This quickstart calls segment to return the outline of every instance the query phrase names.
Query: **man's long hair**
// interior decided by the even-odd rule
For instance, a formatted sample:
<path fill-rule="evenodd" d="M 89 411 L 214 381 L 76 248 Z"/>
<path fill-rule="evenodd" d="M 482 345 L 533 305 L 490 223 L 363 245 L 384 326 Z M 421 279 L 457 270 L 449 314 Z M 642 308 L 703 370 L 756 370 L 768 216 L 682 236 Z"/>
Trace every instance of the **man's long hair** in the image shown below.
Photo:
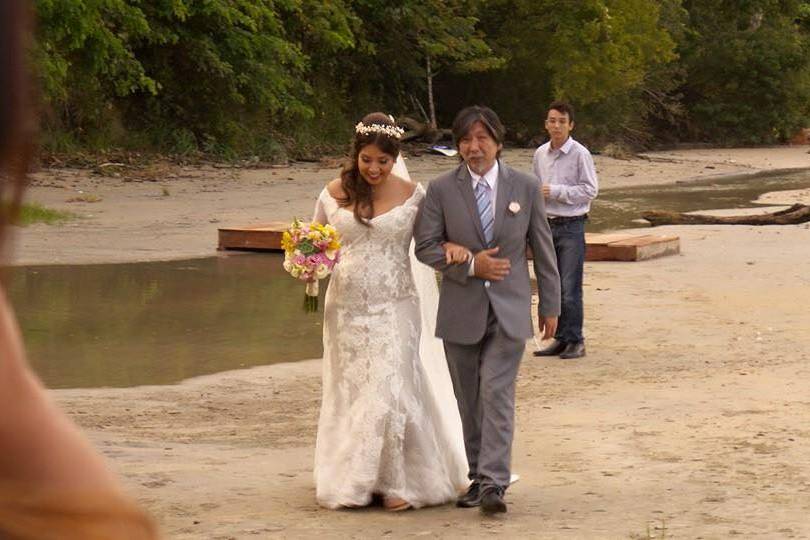
<path fill-rule="evenodd" d="M 491 109 L 485 106 L 476 105 L 467 107 L 458 112 L 452 126 L 452 132 L 455 145 L 459 149 L 459 141 L 470 132 L 475 123 L 480 122 L 485 128 L 496 144 L 503 144 L 505 136 L 505 129 L 497 114 Z M 500 158 L 501 152 L 499 149 L 495 157 Z M 463 162 L 463 157 L 459 154 L 459 160 Z"/>

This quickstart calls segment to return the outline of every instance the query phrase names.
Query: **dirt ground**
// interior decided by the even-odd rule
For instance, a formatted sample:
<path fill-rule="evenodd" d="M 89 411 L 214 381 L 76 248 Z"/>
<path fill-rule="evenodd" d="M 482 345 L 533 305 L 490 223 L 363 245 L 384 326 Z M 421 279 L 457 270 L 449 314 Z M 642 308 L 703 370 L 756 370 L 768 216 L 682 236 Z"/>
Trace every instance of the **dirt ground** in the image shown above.
<path fill-rule="evenodd" d="M 514 468 L 522 477 L 508 492 L 509 513 L 497 520 L 449 505 L 392 515 L 377 508 L 333 512 L 316 506 L 311 470 L 320 390 L 320 360 L 281 364 L 200 377 L 172 386 L 54 391 L 55 398 L 92 438 L 122 476 L 131 493 L 158 519 L 168 539 L 429 537 L 466 538 L 501 532 L 509 538 L 768 538 L 810 538 L 810 394 L 807 389 L 810 364 L 810 224 L 791 226 L 672 226 L 656 230 L 681 237 L 681 255 L 635 263 L 586 263 L 586 330 L 588 357 L 574 361 L 532 358 L 530 341 L 519 376 Z M 35 225 L 19 231 L 15 264 L 124 262 L 214 255 L 217 226 L 277 221 L 308 214 L 319 189 L 335 174 L 333 162 L 260 170 L 178 168 L 157 181 L 131 181 L 67 169 L 39 172 L 28 200 L 79 213 L 84 218 L 61 225 Z M 810 166 L 807 146 L 766 149 L 698 150 L 648 154 L 644 159 L 618 160 L 596 156 L 602 189 L 647 184 L 665 184 L 723 174 Z M 415 180 L 426 180 L 455 163 L 447 158 L 421 157 L 407 161 Z M 810 191 L 766 196 L 771 204 L 810 203 Z M 509 150 L 505 160 L 520 168 L 528 168 L 531 151 Z M 94 203 L 70 203 L 66 200 L 87 193 L 102 199 Z"/>

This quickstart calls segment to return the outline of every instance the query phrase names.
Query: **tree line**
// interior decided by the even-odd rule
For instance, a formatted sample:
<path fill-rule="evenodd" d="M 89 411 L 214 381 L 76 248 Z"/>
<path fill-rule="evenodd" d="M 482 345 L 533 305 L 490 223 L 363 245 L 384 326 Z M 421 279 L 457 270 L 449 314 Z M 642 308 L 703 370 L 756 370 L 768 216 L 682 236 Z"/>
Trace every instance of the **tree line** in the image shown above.
<path fill-rule="evenodd" d="M 541 132 L 546 105 L 554 99 L 567 99 L 577 107 L 577 136 L 596 146 L 613 141 L 640 148 L 679 142 L 705 142 L 724 145 L 763 144 L 782 141 L 810 122 L 810 2 L 795 0 L 282 0 L 34 0 L 38 20 L 32 53 L 42 94 L 43 147 L 52 152 L 92 151 L 119 148 L 236 158 L 252 155 L 264 160 L 314 156 L 343 147 L 357 118 L 374 109 L 416 118 L 434 127 L 447 126 L 461 106 L 484 103 L 500 113 L 513 143 L 531 144 Z"/>

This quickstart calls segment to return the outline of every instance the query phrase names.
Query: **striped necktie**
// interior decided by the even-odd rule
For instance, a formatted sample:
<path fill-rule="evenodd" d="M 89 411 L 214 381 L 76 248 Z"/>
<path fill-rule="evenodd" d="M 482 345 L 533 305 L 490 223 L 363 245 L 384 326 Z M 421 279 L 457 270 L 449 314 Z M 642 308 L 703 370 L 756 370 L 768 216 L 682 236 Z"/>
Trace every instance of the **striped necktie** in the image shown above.
<path fill-rule="evenodd" d="M 488 245 L 492 242 L 494 219 L 490 192 L 492 190 L 483 177 L 478 180 L 475 189 L 475 194 L 477 206 L 485 238 Z"/>

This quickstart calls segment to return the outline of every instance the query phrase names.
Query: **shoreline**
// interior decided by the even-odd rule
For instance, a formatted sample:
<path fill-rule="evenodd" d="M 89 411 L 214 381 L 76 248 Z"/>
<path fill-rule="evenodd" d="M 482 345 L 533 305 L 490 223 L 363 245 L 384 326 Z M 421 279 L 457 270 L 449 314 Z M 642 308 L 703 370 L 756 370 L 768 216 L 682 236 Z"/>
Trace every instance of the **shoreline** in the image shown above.
<path fill-rule="evenodd" d="M 78 219 L 55 225 L 35 224 L 16 230 L 12 266 L 56 264 L 92 264 L 178 260 L 216 256 L 217 227 L 259 224 L 310 215 L 318 192 L 338 171 L 334 162 L 323 164 L 310 163 L 266 169 L 221 169 L 210 166 L 169 168 L 159 177 L 138 180 L 94 175 L 91 170 L 53 169 L 37 172 L 25 199 L 54 209 L 71 211 L 79 215 Z M 695 182 L 704 179 L 722 179 L 729 175 L 778 174 L 810 167 L 809 147 L 787 146 L 770 148 L 697 150 L 651 153 L 627 160 L 595 156 L 601 191 L 633 187 Z M 406 158 L 413 180 L 424 181 L 455 165 L 455 159 L 434 155 Z M 519 170 L 530 170 L 533 149 L 506 149 L 504 153 L 505 160 Z M 98 202 L 67 202 L 90 197 L 98 198 Z"/>
<path fill-rule="evenodd" d="M 427 536 L 480 538 L 503 532 L 507 537 L 548 539 L 641 538 L 810 537 L 810 472 L 810 431 L 799 420 L 810 415 L 805 382 L 810 376 L 810 274 L 810 225 L 779 226 L 662 226 L 656 230 L 681 237 L 681 254 L 639 262 L 588 262 L 585 268 L 585 329 L 589 355 L 577 361 L 532 358 L 533 343 L 529 339 L 518 379 L 513 469 L 522 477 L 507 493 L 509 512 L 504 519 L 482 519 L 478 513 L 448 505 L 393 515 L 378 508 L 343 511 L 324 510 L 315 503 L 312 466 L 320 396 L 321 360 L 313 359 L 196 376 L 176 384 L 137 387 L 51 390 L 52 397 L 84 430 L 121 476 L 129 493 L 154 515 L 168 539 L 269 537 L 318 538 Z M 160 197 L 161 183 L 116 183 L 96 186 L 94 178 L 77 178 L 69 188 L 34 187 L 35 200 L 64 206 L 65 195 L 88 186 L 102 194 L 103 202 L 81 205 L 100 216 L 58 235 L 44 225 L 23 230 L 21 260 L 54 258 L 66 264 L 119 257 L 122 251 L 149 258 L 166 251 L 177 256 L 194 248 L 214 251 L 216 223 L 246 223 L 285 212 L 303 212 L 324 183 L 324 167 L 306 167 L 270 178 L 249 175 L 180 178 L 168 185 L 172 196 Z M 659 185 L 677 182 L 695 170 L 695 161 L 656 165 L 643 160 L 601 162 L 604 189 L 629 187 L 651 177 Z M 447 160 L 413 160 L 411 173 L 420 180 Z M 715 167 L 741 168 L 715 153 L 684 156 Z M 788 151 L 790 159 L 810 161 L 804 147 Z M 164 233 L 168 236 L 146 251 L 143 244 Z M 807 201 L 810 190 L 791 195 Z M 510 163 L 530 156 L 506 156 Z"/>
<path fill-rule="evenodd" d="M 316 506 L 311 471 L 320 393 L 320 359 L 285 363 L 194 377 L 176 385 L 52 391 L 58 403 L 81 425 L 122 476 L 129 491 L 158 519 L 168 538 L 240 538 L 254 535 L 313 538 L 431 535 L 476 538 L 500 532 L 516 538 L 638 538 L 665 522 L 669 538 L 809 536 L 807 499 L 795 495 L 810 492 L 810 478 L 799 464 L 810 461 L 810 432 L 795 422 L 810 413 L 803 382 L 810 373 L 810 316 L 803 307 L 810 301 L 810 280 L 796 279 L 810 253 L 808 226 L 666 226 L 666 233 L 680 235 L 684 248 L 680 255 L 635 263 L 586 263 L 586 331 L 589 355 L 580 361 L 540 360 L 532 357 L 530 340 L 518 380 L 514 469 L 522 478 L 508 493 L 509 512 L 504 520 L 483 520 L 478 513 L 446 505 L 393 516 L 377 508 L 335 512 Z M 765 308 L 771 315 L 762 322 L 751 317 Z"/>

